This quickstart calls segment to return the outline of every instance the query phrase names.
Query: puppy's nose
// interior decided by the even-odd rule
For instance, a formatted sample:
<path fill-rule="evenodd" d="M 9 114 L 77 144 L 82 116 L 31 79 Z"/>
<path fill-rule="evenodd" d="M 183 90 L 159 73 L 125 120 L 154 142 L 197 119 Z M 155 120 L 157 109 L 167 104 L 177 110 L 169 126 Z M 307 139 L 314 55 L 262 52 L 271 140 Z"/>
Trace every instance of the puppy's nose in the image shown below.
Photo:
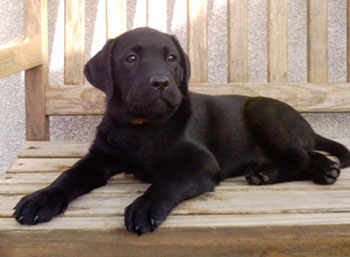
<path fill-rule="evenodd" d="M 153 76 L 155 77 L 151 77 L 150 81 L 150 85 L 155 88 L 159 90 L 162 90 L 168 87 L 170 83 L 169 78 L 166 76 Z"/>

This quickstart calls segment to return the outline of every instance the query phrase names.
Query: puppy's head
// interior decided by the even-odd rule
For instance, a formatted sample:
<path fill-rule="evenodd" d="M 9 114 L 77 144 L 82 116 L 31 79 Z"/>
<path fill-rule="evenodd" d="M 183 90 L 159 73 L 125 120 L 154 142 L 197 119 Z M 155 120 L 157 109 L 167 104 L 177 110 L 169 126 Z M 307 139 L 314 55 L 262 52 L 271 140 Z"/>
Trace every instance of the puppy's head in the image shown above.
<path fill-rule="evenodd" d="M 105 45 L 102 50 L 95 55 L 86 65 L 84 69 L 84 73 L 87 79 L 92 85 L 105 92 L 107 96 L 108 106 L 108 113 L 114 118 L 123 122 L 131 122 L 136 119 L 141 119 L 145 121 L 153 121 L 169 119 L 175 112 L 182 102 L 183 97 L 187 97 L 188 83 L 190 76 L 190 65 L 189 60 L 176 38 L 150 28 L 140 28 L 125 33 L 114 39 L 109 40 Z"/>

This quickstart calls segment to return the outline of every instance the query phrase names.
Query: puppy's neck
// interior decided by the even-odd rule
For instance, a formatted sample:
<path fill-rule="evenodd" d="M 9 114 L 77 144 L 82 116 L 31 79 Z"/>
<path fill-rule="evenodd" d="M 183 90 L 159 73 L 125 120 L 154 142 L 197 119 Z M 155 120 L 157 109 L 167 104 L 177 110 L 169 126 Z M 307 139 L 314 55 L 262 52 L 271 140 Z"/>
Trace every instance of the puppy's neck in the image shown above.
<path fill-rule="evenodd" d="M 127 144 L 129 142 L 132 144 L 142 144 L 145 138 L 151 138 L 154 143 L 158 141 L 166 142 L 174 140 L 183 134 L 191 114 L 191 107 L 189 99 L 183 99 L 182 103 L 174 114 L 169 120 L 159 123 L 143 118 L 133 119 L 126 123 L 114 119 L 106 113 L 101 123 L 98 127 L 98 133 L 105 138 L 109 138 L 109 141 L 113 143 L 112 145 Z"/>

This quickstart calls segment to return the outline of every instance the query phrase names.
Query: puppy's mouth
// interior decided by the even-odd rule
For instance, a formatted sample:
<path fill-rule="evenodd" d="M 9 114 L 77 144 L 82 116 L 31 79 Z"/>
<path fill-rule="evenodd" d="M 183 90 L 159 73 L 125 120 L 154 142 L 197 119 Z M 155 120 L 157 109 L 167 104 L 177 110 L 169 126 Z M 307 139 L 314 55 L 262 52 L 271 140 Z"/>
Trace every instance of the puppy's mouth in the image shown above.
<path fill-rule="evenodd" d="M 139 117 L 141 118 L 145 118 L 150 116 L 154 116 L 166 113 L 170 109 L 172 109 L 176 107 L 172 105 L 162 97 L 159 97 L 155 99 L 150 103 L 144 106 L 136 105 L 129 105 L 129 109 L 133 114 L 141 116 Z"/>

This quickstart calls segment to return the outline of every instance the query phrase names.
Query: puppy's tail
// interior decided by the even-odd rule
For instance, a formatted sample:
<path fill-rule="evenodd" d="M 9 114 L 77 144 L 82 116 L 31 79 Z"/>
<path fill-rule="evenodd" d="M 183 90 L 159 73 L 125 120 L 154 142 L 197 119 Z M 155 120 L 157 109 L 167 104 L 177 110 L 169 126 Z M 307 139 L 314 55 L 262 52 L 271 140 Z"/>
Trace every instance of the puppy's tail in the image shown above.
<path fill-rule="evenodd" d="M 337 157 L 340 161 L 340 168 L 345 168 L 350 166 L 350 153 L 348 149 L 343 145 L 339 143 L 321 136 L 316 134 L 315 143 L 315 150 L 318 150 L 325 151 Z"/>

